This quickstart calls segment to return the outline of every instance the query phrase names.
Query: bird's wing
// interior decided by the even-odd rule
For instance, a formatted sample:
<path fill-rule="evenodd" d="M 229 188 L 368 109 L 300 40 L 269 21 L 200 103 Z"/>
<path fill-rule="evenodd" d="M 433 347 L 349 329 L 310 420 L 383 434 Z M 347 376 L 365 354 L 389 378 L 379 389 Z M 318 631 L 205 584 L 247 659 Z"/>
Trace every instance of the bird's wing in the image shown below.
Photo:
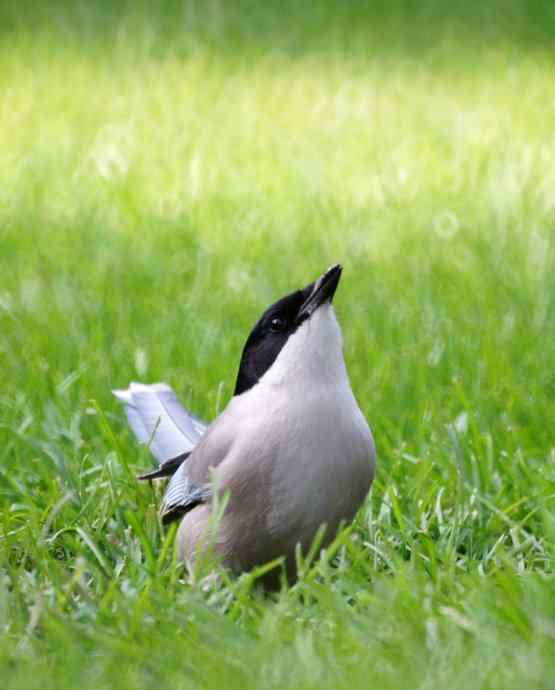
<path fill-rule="evenodd" d="M 210 500 L 212 493 L 209 483 L 198 484 L 192 481 L 189 475 L 187 463 L 183 463 L 173 475 L 170 480 L 167 487 L 160 510 L 161 519 L 164 524 L 168 524 L 180 517 L 197 505 Z"/>
<path fill-rule="evenodd" d="M 128 421 L 138 441 L 148 445 L 153 455 L 158 461 L 160 468 L 151 473 L 147 473 L 143 478 L 153 478 L 173 474 L 188 456 L 204 434 L 208 425 L 182 407 L 170 386 L 164 383 L 150 384 L 131 383 L 127 390 L 113 390 L 114 395 L 124 404 Z"/>
<path fill-rule="evenodd" d="M 236 437 L 237 427 L 237 419 L 234 415 L 230 415 L 230 406 L 216 419 L 191 453 L 186 463 L 182 464 L 170 480 L 162 504 L 160 512 L 164 523 L 168 523 L 180 517 L 196 505 L 209 501 L 212 497 L 211 472 L 216 468 L 226 459 Z"/>

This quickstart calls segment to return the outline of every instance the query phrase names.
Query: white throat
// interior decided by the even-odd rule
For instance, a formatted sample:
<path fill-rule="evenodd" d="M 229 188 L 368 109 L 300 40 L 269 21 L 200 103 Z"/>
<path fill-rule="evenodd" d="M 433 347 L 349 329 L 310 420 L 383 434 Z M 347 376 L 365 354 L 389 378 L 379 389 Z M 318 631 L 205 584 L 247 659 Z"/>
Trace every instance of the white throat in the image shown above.
<path fill-rule="evenodd" d="M 332 305 L 328 303 L 319 307 L 289 338 L 272 365 L 259 381 L 259 385 L 272 385 L 290 383 L 313 385 L 320 383 L 339 383 L 347 379 L 346 370 L 343 356 L 341 331 Z"/>

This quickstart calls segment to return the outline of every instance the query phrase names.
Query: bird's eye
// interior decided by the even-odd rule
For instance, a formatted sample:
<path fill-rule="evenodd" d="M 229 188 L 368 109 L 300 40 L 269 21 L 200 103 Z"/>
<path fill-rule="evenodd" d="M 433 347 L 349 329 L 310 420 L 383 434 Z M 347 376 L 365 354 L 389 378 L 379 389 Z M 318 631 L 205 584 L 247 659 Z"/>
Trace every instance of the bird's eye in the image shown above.
<path fill-rule="evenodd" d="M 270 323 L 270 330 L 274 332 L 278 332 L 284 330 L 286 325 L 286 324 L 285 320 L 278 317 L 274 317 Z"/>

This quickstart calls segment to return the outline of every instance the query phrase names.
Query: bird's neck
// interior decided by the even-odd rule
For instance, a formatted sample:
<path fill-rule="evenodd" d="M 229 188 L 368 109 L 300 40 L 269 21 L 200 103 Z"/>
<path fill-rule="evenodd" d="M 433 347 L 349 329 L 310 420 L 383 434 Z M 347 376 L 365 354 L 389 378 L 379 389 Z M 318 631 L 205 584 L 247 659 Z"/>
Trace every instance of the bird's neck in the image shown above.
<path fill-rule="evenodd" d="M 343 354 L 342 340 L 340 328 L 331 305 L 324 305 L 308 320 L 301 325 L 296 333 L 288 341 L 281 351 L 273 365 L 260 380 L 261 385 L 276 385 L 285 384 L 303 387 L 317 387 L 321 385 L 334 385 L 349 384 Z"/>

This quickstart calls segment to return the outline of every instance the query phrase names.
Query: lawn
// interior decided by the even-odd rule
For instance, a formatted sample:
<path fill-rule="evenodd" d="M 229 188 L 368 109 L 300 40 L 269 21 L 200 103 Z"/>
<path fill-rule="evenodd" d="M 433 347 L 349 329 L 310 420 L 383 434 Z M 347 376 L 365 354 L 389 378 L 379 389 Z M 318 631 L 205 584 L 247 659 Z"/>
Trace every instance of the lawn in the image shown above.
<path fill-rule="evenodd" d="M 550 2 L 324 2 L 108 2 L 4 0 L 0 9 L 0 680 L 10 690 L 185 688 L 501 690 L 555 688 L 555 438 L 555 10 Z M 242 343 L 263 308 L 285 292 L 304 285 L 337 260 L 345 267 L 336 301 L 353 389 L 373 430 L 378 451 L 377 479 L 355 522 L 323 555 L 305 564 L 298 584 L 266 596 L 256 584 L 256 573 L 223 579 L 217 588 L 186 582 L 174 556 L 173 531 L 162 530 L 156 513 L 160 492 L 133 479 L 151 460 L 136 445 L 110 389 L 135 380 L 169 382 L 193 411 L 211 420 L 230 398 Z"/>

